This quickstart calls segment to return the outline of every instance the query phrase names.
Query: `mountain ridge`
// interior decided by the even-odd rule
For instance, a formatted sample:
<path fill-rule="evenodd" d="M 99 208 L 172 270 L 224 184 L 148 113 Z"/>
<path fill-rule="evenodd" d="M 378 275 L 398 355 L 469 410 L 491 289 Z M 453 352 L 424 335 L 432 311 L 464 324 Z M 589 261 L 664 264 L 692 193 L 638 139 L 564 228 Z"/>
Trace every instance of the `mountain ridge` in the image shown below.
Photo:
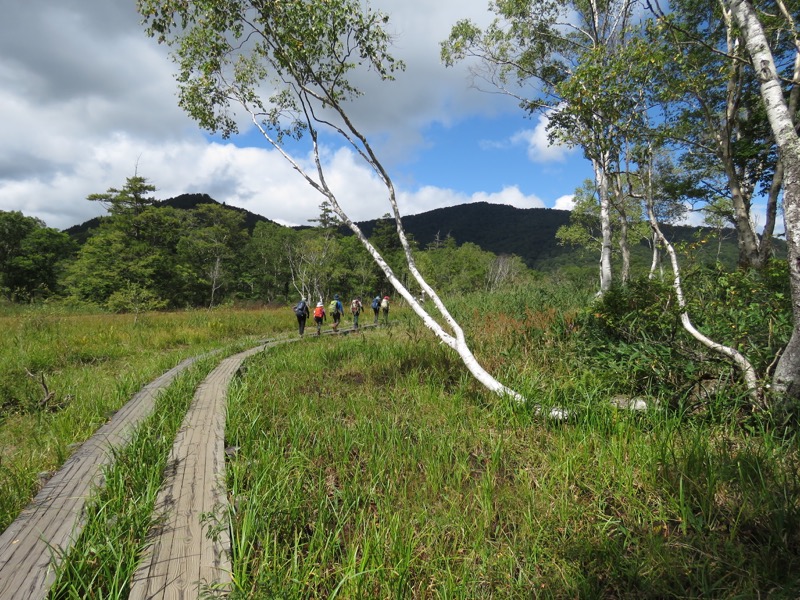
<path fill-rule="evenodd" d="M 578 249 L 561 245 L 555 237 L 558 228 L 569 223 L 570 211 L 546 208 L 519 208 L 509 205 L 476 202 L 456 206 L 444 207 L 402 217 L 404 228 L 423 249 L 436 239 L 443 240 L 449 236 L 459 245 L 472 242 L 484 250 L 499 254 L 513 254 L 519 256 L 529 267 L 540 269 L 571 259 L 582 264 L 586 263 L 586 258 L 580 258 Z M 201 204 L 215 203 L 243 213 L 245 226 L 251 233 L 258 222 L 268 222 L 281 226 L 265 216 L 219 202 L 205 194 L 194 193 L 182 195 L 156 202 L 154 206 L 168 206 L 178 209 L 192 209 Z M 106 217 L 97 217 L 63 231 L 82 243 Z M 706 228 L 682 226 L 666 226 L 665 231 L 670 238 L 683 241 L 690 240 L 699 231 L 712 231 Z M 356 222 L 368 238 L 381 218 Z M 342 225 L 341 232 L 347 236 L 353 233 Z M 298 225 L 295 229 L 309 227 Z"/>

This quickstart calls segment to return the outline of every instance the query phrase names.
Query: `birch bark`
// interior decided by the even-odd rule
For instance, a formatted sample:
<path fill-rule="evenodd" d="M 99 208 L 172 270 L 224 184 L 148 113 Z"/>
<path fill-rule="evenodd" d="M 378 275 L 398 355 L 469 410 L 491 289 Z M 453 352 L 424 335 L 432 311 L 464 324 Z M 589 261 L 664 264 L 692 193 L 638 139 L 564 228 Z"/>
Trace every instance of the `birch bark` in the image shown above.
<path fill-rule="evenodd" d="M 760 21 L 752 4 L 747 0 L 730 0 L 731 11 L 742 30 L 748 52 L 759 80 L 761 93 L 771 128 L 777 144 L 784 171 L 784 185 L 783 202 L 793 314 L 793 333 L 777 364 L 772 383 L 773 392 L 800 400 L 800 308 L 800 140 L 794 126 L 777 72 L 772 52 Z"/>

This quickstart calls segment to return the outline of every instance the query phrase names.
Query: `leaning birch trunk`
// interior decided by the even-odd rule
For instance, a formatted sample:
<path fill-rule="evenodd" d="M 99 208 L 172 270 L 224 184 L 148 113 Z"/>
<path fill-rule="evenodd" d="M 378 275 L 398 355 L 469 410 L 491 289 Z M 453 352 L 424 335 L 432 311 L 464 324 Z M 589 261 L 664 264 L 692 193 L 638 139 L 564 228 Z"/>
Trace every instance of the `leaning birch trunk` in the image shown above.
<path fill-rule="evenodd" d="M 398 224 L 398 234 L 404 247 L 411 272 L 424 291 L 433 301 L 454 334 L 448 333 L 424 308 L 396 276 L 391 268 L 378 251 L 369 241 L 356 223 L 352 221 L 341 207 L 335 195 L 327 184 L 319 154 L 316 132 L 308 121 L 313 145 L 313 154 L 317 172 L 317 178 L 311 177 L 270 135 L 258 120 L 257 116 L 251 112 L 253 122 L 267 141 L 274 147 L 311 186 L 326 197 L 333 210 L 347 227 L 351 229 L 393 286 L 428 328 L 446 345 L 457 352 L 462 361 L 472 375 L 490 391 L 502 397 L 508 397 L 523 404 L 526 400 L 522 395 L 499 382 L 481 366 L 467 344 L 462 328 L 447 310 L 438 295 L 422 277 L 415 265 L 405 233 L 399 221 L 399 213 L 392 184 L 374 156 L 370 154 L 370 164 L 377 169 L 389 191 L 390 199 Z M 567 414 L 562 410 L 557 408 L 550 411 L 550 417 L 563 418 Z"/>
<path fill-rule="evenodd" d="M 735 349 L 713 341 L 702 333 L 694 326 L 688 313 L 682 287 L 680 269 L 676 253 L 673 246 L 664 235 L 658 224 L 653 207 L 652 193 L 648 193 L 646 204 L 647 212 L 651 227 L 657 239 L 664 247 L 670 259 L 674 277 L 673 286 L 680 311 L 680 319 L 685 330 L 693 337 L 706 347 L 730 360 L 740 371 L 747 387 L 748 393 L 754 405 L 763 408 L 761 400 L 762 394 L 755 371 L 748 359 Z"/>
<path fill-rule="evenodd" d="M 363 94 L 350 75 L 357 79 L 355 70 L 373 70 L 382 80 L 392 80 L 394 71 L 405 66 L 389 54 L 391 36 L 385 28 L 388 17 L 357 0 L 319 0 L 261 3 L 208 0 L 202 3 L 177 0 L 136 0 L 137 8 L 144 18 L 147 34 L 178 48 L 172 57 L 179 66 L 180 103 L 203 127 L 226 136 L 239 131 L 232 103 L 245 109 L 264 138 L 316 190 L 327 199 L 336 215 L 352 230 L 404 300 L 441 341 L 456 351 L 471 374 L 490 391 L 523 402 L 523 396 L 497 381 L 478 362 L 468 346 L 462 330 L 433 289 L 422 278 L 415 264 L 401 222 L 392 183 L 362 132 L 352 122 L 343 105 Z M 317 126 L 340 136 L 386 186 L 411 274 L 433 301 L 451 332 L 446 331 L 420 304 L 342 208 L 326 180 L 321 160 Z M 286 137 L 298 139 L 309 135 L 314 167 L 303 168 L 282 146 Z"/>
<path fill-rule="evenodd" d="M 784 169 L 784 185 L 783 202 L 790 284 L 793 312 L 793 332 L 777 364 L 772 381 L 772 391 L 778 395 L 800 399 L 800 140 L 794 127 L 792 117 L 788 109 L 769 43 L 753 6 L 746 0 L 730 0 L 731 10 L 740 27 L 760 85 L 761 95 Z"/>

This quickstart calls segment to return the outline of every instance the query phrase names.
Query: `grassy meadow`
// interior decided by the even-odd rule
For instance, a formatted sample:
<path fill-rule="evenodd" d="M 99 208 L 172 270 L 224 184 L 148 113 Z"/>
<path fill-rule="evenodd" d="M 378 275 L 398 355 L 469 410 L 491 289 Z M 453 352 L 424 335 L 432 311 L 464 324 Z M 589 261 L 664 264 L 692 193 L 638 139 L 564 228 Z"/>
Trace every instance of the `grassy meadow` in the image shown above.
<path fill-rule="evenodd" d="M 229 391 L 227 424 L 229 513 L 216 515 L 222 527 L 231 527 L 234 598 L 797 598 L 800 594 L 800 463 L 795 428 L 743 416 L 736 403 L 715 397 L 704 412 L 688 408 L 676 389 L 652 390 L 660 408 L 636 413 L 613 408 L 609 401 L 620 390 L 615 378 L 582 356 L 580 313 L 591 293 L 567 282 L 540 282 L 523 289 L 454 299 L 449 306 L 462 323 L 479 359 L 491 373 L 530 399 L 524 406 L 488 395 L 467 373 L 454 353 L 436 341 L 408 310 L 394 306 L 391 326 L 356 334 L 305 338 L 301 343 L 278 346 L 249 359 Z M 3 358 L 16 375 L 3 375 L 2 388 L 28 390 L 3 416 L 0 494 L 8 516 L 35 490 L 37 472 L 55 467 L 69 452 L 69 444 L 82 439 L 142 385 L 184 357 L 220 347 L 229 352 L 259 337 L 296 336 L 292 312 L 284 308 L 257 312 L 221 311 L 148 315 L 133 324 L 131 317 L 25 313 L 3 319 L 10 329 Z M 60 572 L 57 598 L 125 598 L 128 574 L 142 546 L 158 478 L 158 456 L 167 456 L 169 438 L 196 384 L 214 363 L 208 358 L 168 389 L 154 416 L 106 476 L 109 486 L 88 512 L 85 535 Z M 25 370 L 44 374 L 57 403 L 72 395 L 63 407 L 36 408 L 42 388 Z M 545 419 L 538 407 L 568 408 L 571 417 L 563 422 Z M 86 336 L 81 352 L 63 354 Z"/>
<path fill-rule="evenodd" d="M 150 314 L 143 316 L 89 313 L 44 306 L 22 310 L 18 307 L 0 307 L 0 490 L 0 530 L 4 529 L 35 494 L 44 479 L 66 460 L 75 444 L 81 444 L 143 386 L 186 358 L 235 343 L 286 334 L 290 321 L 282 311 L 228 309 Z"/>
<path fill-rule="evenodd" d="M 611 408 L 609 381 L 583 368 L 571 345 L 572 318 L 546 304 L 529 307 L 522 316 L 499 315 L 476 301 L 459 305 L 480 357 L 491 371 L 538 404 L 567 407 L 575 416 L 566 422 L 546 422 L 532 406 L 515 406 L 489 396 L 466 374 L 454 355 L 409 321 L 379 332 L 277 348 L 253 359 L 229 398 L 228 444 L 238 450 L 229 467 L 236 598 L 712 598 L 798 597 L 800 588 L 797 439 L 794 434 L 745 430 L 734 414 L 698 420 L 679 410 L 666 409 L 637 414 Z"/>

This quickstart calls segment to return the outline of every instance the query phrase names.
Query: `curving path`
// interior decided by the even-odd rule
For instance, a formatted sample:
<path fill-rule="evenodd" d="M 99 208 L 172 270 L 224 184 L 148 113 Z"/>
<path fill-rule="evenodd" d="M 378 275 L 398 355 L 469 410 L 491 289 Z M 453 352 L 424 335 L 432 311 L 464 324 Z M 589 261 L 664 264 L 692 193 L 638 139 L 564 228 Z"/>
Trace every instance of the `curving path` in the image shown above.
<path fill-rule="evenodd" d="M 281 340 L 265 340 L 255 347 L 222 360 L 198 388 L 173 445 L 156 506 L 161 526 L 151 533 L 150 546 L 133 578 L 130 598 L 135 600 L 163 598 L 197 598 L 209 588 L 224 592 L 230 584 L 229 539 L 225 527 L 216 539 L 208 539 L 201 523 L 204 514 L 223 514 L 227 499 L 224 474 L 224 435 L 227 387 L 244 360 L 248 357 L 278 343 L 297 342 L 299 337 Z M 82 513 L 93 487 L 100 484 L 101 468 L 112 461 L 110 449 L 127 445 L 137 425 L 152 412 L 156 396 L 197 358 L 184 361 L 146 386 L 73 454 L 13 523 L 0 536 L 0 600 L 37 600 L 45 598 L 54 580 L 53 550 L 66 551 L 83 529 Z M 348 334 L 352 329 L 340 329 L 339 334 Z"/>
<path fill-rule="evenodd" d="M 112 462 L 111 450 L 127 444 L 137 426 L 152 412 L 156 396 L 174 380 L 177 375 L 196 361 L 195 357 L 182 362 L 143 388 L 68 459 L 43 487 L 33 500 L 0 536 L 0 600 L 34 600 L 45 597 L 54 580 L 54 574 L 51 564 L 54 549 L 67 549 L 83 528 L 82 518 L 84 506 L 92 488 L 101 483 L 101 469 Z"/>
<path fill-rule="evenodd" d="M 225 528 L 215 539 L 209 539 L 204 533 L 201 521 L 204 514 L 224 512 L 227 501 L 224 473 L 224 438 L 226 393 L 229 384 L 244 359 L 262 350 L 264 345 L 224 359 L 208 376 L 198 388 L 173 445 L 156 505 L 157 515 L 161 524 L 151 535 L 152 543 L 134 575 L 129 598 L 137 600 L 156 598 L 184 598 L 197 596 L 198 587 L 214 585 L 215 589 L 222 591 L 230 581 L 230 564 L 228 558 L 229 539 Z"/>

